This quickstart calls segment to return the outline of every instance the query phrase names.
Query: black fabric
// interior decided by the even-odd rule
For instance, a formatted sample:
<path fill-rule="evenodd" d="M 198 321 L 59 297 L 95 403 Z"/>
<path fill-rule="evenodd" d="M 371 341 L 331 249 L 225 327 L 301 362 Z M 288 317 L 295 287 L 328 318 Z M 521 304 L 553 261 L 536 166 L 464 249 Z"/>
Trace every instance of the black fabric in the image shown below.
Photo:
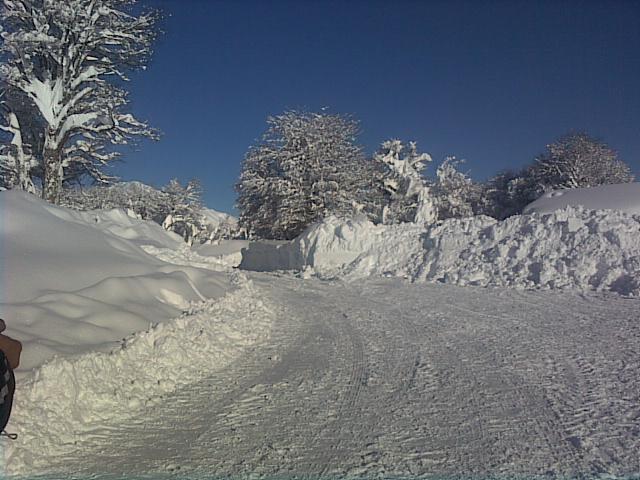
<path fill-rule="evenodd" d="M 12 407 L 13 399 L 15 388 L 15 377 L 7 359 L 3 351 L 0 349 L 0 431 L 3 431 L 9 419 Z"/>

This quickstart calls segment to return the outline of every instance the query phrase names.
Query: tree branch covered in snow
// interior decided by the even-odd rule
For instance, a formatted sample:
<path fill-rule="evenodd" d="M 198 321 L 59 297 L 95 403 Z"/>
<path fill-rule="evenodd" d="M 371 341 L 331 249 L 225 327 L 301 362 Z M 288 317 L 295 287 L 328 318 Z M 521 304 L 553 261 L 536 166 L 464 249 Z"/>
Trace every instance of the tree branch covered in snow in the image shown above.
<path fill-rule="evenodd" d="M 289 111 L 268 119 L 269 128 L 258 145 L 251 147 L 245 157 L 239 182 L 236 186 L 240 216 L 240 224 L 250 235 L 267 238 L 288 239 L 295 237 L 310 224 L 331 214 L 348 215 L 364 210 L 361 200 L 371 175 L 361 148 L 354 142 L 358 131 L 358 124 L 349 118 L 340 115 Z"/>
<path fill-rule="evenodd" d="M 481 200 L 482 188 L 479 184 L 475 183 L 467 174 L 458 170 L 458 166 L 464 161 L 458 160 L 452 156 L 445 159 L 438 167 L 436 173 L 436 180 L 433 186 L 433 193 L 436 199 L 439 220 L 443 220 L 449 218 L 459 218 L 470 217 L 477 213 L 478 207 Z"/>
<path fill-rule="evenodd" d="M 548 189 L 591 187 L 601 185 L 633 182 L 634 177 L 629 168 L 624 162 L 618 159 L 616 152 L 603 143 L 584 133 L 577 133 L 563 136 L 555 142 L 547 146 L 547 152 L 537 158 L 532 172 L 540 185 Z"/>
<path fill-rule="evenodd" d="M 9 189 L 18 188 L 35 194 L 36 189 L 31 177 L 33 169 L 38 165 L 32 154 L 32 149 L 23 136 L 23 131 L 19 115 L 10 106 L 7 90 L 0 92 L 0 136 L 3 140 L 0 144 L 0 188 Z"/>
<path fill-rule="evenodd" d="M 57 204 L 63 183 L 87 177 L 98 183 L 106 183 L 112 179 L 103 168 L 119 156 L 110 146 L 127 144 L 139 137 L 157 138 L 155 131 L 126 111 L 129 101 L 127 91 L 121 86 L 128 80 L 127 71 L 145 67 L 151 54 L 151 46 L 157 35 L 157 12 L 130 13 L 137 0 L 4 0 L 0 12 L 3 31 L 1 79 L 6 89 L 22 94 L 30 106 L 30 114 L 41 121 L 29 123 L 29 128 L 40 128 L 40 132 L 30 136 L 43 138 L 33 157 L 40 163 L 44 198 Z"/>
<path fill-rule="evenodd" d="M 437 214 L 430 189 L 422 173 L 428 163 L 432 161 L 430 155 L 418 152 L 416 142 L 410 142 L 406 145 L 399 140 L 388 140 L 383 143 L 380 149 L 374 156 L 374 161 L 378 166 L 378 181 L 385 193 L 386 201 L 382 213 L 382 223 L 388 224 L 406 222 L 430 223 L 436 220 Z"/>

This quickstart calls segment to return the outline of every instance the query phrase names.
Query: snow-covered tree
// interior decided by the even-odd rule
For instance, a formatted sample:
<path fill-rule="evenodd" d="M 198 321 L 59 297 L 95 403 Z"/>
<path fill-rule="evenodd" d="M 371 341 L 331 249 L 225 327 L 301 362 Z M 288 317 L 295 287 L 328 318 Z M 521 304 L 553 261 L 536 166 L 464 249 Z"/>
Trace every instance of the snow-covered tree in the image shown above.
<path fill-rule="evenodd" d="M 259 144 L 251 147 L 244 158 L 240 179 L 237 185 L 239 217 L 240 225 L 252 236 L 280 239 L 292 239 L 310 224 L 330 214 L 347 215 L 364 208 L 359 200 L 366 189 L 365 184 L 370 180 L 362 150 L 355 142 L 358 131 L 358 123 L 347 117 L 335 114 L 288 111 L 280 115 L 268 118 L 268 129 Z"/>
<path fill-rule="evenodd" d="M 167 195 L 161 190 L 140 182 L 133 181 L 129 182 L 118 182 L 108 185 L 97 185 L 88 187 L 68 188 L 63 189 L 60 202 L 62 206 L 79 210 L 98 210 L 121 209 L 141 219 L 148 220 L 161 224 L 168 214 L 169 210 Z"/>
<path fill-rule="evenodd" d="M 4 129 L 20 129 L 22 139 L 29 137 L 40 139 L 39 145 L 29 153 L 39 163 L 43 198 L 55 203 L 59 202 L 63 183 L 87 177 L 98 183 L 110 181 L 110 177 L 103 168 L 119 156 L 110 146 L 126 144 L 139 137 L 156 137 L 154 131 L 127 111 L 128 93 L 123 87 L 129 71 L 145 67 L 151 52 L 151 46 L 156 36 L 157 12 L 138 12 L 135 0 L 4 0 L 0 12 L 2 35 L 0 80 L 6 89 L 21 94 L 29 105 L 31 116 L 38 117 L 36 121 L 16 123 L 17 115 L 4 115 Z M 5 170 L 20 155 L 17 146 L 11 156 L 2 157 Z M 40 132 L 25 134 L 25 128 L 40 128 Z M 13 134 L 14 146 L 20 143 L 20 137 Z M 22 178 L 18 186 L 26 186 Z M 24 176 L 22 165 L 18 170 Z"/>
<path fill-rule="evenodd" d="M 476 213 L 481 194 L 481 187 L 477 184 L 466 174 L 457 168 L 464 161 L 458 160 L 454 157 L 447 157 L 438 167 L 436 173 L 436 181 L 433 186 L 433 194 L 435 198 L 438 212 L 438 219 L 457 218 L 473 216 Z"/>
<path fill-rule="evenodd" d="M 192 245 L 205 229 L 201 212 L 202 208 L 202 188 L 200 182 L 195 179 L 188 182 L 185 186 L 181 185 L 177 179 L 172 179 L 163 189 L 166 201 L 165 205 L 167 212 L 165 218 L 162 223 L 163 228 L 176 233 L 183 237 L 188 244 Z"/>
<path fill-rule="evenodd" d="M 427 153 L 418 154 L 416 142 L 410 142 L 406 145 L 399 140 L 390 140 L 384 142 L 379 150 L 374 156 L 373 160 L 377 167 L 377 179 L 387 199 L 382 212 L 382 223 L 386 224 L 404 222 L 431 223 L 437 219 L 437 213 L 432 194 L 422 173 L 431 158 Z"/>
<path fill-rule="evenodd" d="M 174 178 L 161 190 L 139 182 L 119 182 L 106 186 L 100 185 L 78 188 L 66 188 L 62 191 L 60 205 L 79 210 L 98 210 L 121 209 L 141 219 L 153 221 L 161 225 L 167 230 L 172 231 L 183 237 L 187 243 L 210 243 L 225 238 L 235 238 L 241 235 L 231 216 L 215 222 L 207 221 L 202 204 L 202 188 L 198 180 L 194 179 L 183 185 Z M 219 213 L 220 218 L 225 216 Z"/>
<path fill-rule="evenodd" d="M 537 158 L 532 172 L 540 185 L 547 189 L 590 187 L 607 184 L 612 184 L 632 182 L 634 177 L 629 168 L 624 162 L 618 159 L 616 152 L 603 143 L 584 133 L 567 134 L 555 142 L 547 146 L 547 152 Z"/>
<path fill-rule="evenodd" d="M 537 182 L 532 172 L 532 167 L 528 167 L 518 171 L 504 171 L 497 174 L 482 185 L 482 190 L 476 213 L 484 214 L 502 220 L 513 215 L 521 214 L 525 207 L 545 192 Z"/>

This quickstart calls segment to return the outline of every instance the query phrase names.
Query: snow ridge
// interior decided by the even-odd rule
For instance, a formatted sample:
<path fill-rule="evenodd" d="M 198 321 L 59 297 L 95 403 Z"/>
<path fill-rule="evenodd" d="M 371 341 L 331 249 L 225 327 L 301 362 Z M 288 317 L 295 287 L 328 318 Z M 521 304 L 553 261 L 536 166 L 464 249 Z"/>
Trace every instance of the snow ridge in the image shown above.
<path fill-rule="evenodd" d="M 640 216 L 605 210 L 594 211 L 570 207 L 550 214 L 511 217 L 502 222 L 483 217 L 449 221 L 427 230 L 423 242 L 425 254 L 419 269 L 414 276 L 415 280 L 444 282 L 460 285 L 492 285 L 522 288 L 567 289 L 611 291 L 624 295 L 640 295 Z"/>
<path fill-rule="evenodd" d="M 581 207 L 567 207 L 552 213 L 514 216 L 502 221 L 483 216 L 447 220 L 429 225 L 407 223 L 394 225 L 375 225 L 365 219 L 340 219 L 332 217 L 312 226 L 292 242 L 276 245 L 263 244 L 253 245 L 243 252 L 242 268 L 257 270 L 293 269 L 322 278 L 340 278 L 356 280 L 374 275 L 400 277 L 419 282 L 439 282 L 459 285 L 504 286 L 522 289 L 573 289 L 581 291 L 610 291 L 627 296 L 640 296 L 640 216 L 614 210 L 588 210 Z"/>

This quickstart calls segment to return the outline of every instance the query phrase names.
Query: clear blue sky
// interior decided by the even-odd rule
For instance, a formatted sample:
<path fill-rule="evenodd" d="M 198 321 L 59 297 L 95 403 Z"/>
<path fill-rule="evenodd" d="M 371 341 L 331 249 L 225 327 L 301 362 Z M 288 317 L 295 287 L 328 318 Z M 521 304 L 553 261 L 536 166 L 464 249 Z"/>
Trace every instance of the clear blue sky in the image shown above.
<path fill-rule="evenodd" d="M 245 151 L 264 133 L 266 117 L 289 108 L 319 109 L 328 106 L 331 112 L 350 114 L 361 121 L 361 142 L 369 153 L 387 138 L 414 140 L 438 162 L 448 154 L 467 159 L 466 167 L 475 179 L 484 179 L 502 169 L 522 167 L 557 137 L 572 130 L 583 130 L 607 142 L 640 175 L 640 2 L 611 0 L 595 1 L 495 1 L 481 0 L 459 1 L 342 1 L 140 0 L 143 4 L 161 9 L 165 16 L 153 59 L 147 71 L 134 75 L 130 85 L 133 112 L 164 132 L 159 143 L 143 142 L 134 152 L 125 151 L 125 163 L 115 169 L 124 180 L 137 179 L 160 187 L 174 176 L 184 181 L 197 176 L 204 184 L 206 205 L 219 210 L 233 211 L 235 183 Z"/>

